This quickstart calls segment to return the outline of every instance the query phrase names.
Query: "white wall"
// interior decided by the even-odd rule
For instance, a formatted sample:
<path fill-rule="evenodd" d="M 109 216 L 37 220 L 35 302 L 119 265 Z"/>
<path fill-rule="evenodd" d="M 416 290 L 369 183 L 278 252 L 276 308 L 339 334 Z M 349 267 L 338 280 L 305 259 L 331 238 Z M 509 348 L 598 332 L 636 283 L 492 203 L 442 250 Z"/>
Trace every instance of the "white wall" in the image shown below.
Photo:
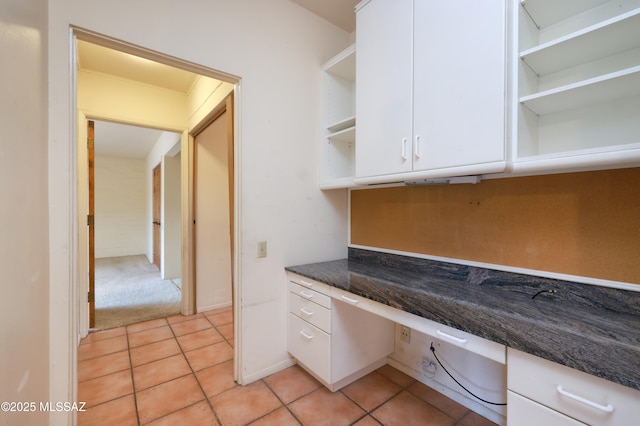
<path fill-rule="evenodd" d="M 149 260 L 153 262 L 153 170 L 156 166 L 161 165 L 161 183 L 162 187 L 161 210 L 161 263 L 160 272 L 163 279 L 177 278 L 181 276 L 181 236 L 176 237 L 175 232 L 181 233 L 180 210 L 181 206 L 180 193 L 180 163 L 172 162 L 167 172 L 166 154 L 174 149 L 175 145 L 180 143 L 180 133 L 163 132 L 158 140 L 145 159 L 145 183 L 146 219 L 144 225 L 147 237 L 146 246 L 146 253 Z M 165 210 L 167 202 L 176 203 L 170 207 L 170 213 L 167 217 Z M 173 189 L 171 194 L 166 194 L 167 182 L 169 178 L 168 188 Z M 167 250 L 167 245 L 172 245 L 173 249 Z M 168 229 L 170 235 L 165 235 Z M 178 215 L 175 214 L 177 208 Z"/>
<path fill-rule="evenodd" d="M 201 1 L 144 0 L 136 1 L 87 2 L 82 0 L 50 0 L 49 40 L 50 64 L 50 116 L 49 145 L 53 153 L 50 159 L 50 217 L 56 232 L 51 235 L 52 262 L 68 266 L 73 258 L 72 226 L 68 208 L 73 197 L 73 150 L 69 57 L 70 53 L 69 27 L 73 25 L 240 77 L 238 126 L 241 236 L 241 268 L 239 280 L 242 317 L 240 349 L 241 381 L 254 380 L 289 362 L 286 350 L 286 294 L 284 265 L 346 257 L 346 191 L 321 192 L 317 189 L 316 146 L 320 132 L 319 115 L 320 65 L 349 44 L 350 35 L 287 0 Z M 68 294 L 71 281 L 61 265 L 52 275 L 52 291 Z M 256 242 L 268 240 L 269 257 L 256 259 Z M 61 346 L 70 345 L 69 336 L 57 336 Z"/>
<path fill-rule="evenodd" d="M 47 203 L 47 42 L 47 0 L 10 0 L 0 2 L 0 124 L 3 134 L 0 144 L 0 236 L 0 267 L 3 283 L 0 304 L 0 401 L 49 401 L 49 275 L 49 227 Z M 48 423 L 48 413 L 0 412 L 0 425 L 31 425 Z M 71 333 L 67 323 L 64 332 Z M 64 363 L 76 361 L 63 359 Z"/>
<path fill-rule="evenodd" d="M 181 202 L 181 156 L 179 152 L 176 156 L 164 156 L 163 163 L 162 183 L 163 187 L 162 194 L 162 216 L 161 223 L 163 223 L 162 244 L 162 251 L 163 249 L 161 272 L 163 279 L 174 279 L 182 277 L 181 266 L 182 243 Z"/>
<path fill-rule="evenodd" d="M 145 161 L 140 159 L 96 155 L 94 164 L 95 182 L 95 258 L 124 256 L 145 254 L 147 238 L 147 196 Z"/>

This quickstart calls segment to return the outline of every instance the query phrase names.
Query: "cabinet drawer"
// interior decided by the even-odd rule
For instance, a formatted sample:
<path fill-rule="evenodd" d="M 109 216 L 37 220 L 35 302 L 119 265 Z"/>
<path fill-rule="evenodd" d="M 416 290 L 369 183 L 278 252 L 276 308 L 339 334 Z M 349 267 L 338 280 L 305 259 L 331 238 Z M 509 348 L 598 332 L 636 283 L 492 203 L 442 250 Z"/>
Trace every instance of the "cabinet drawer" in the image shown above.
<path fill-rule="evenodd" d="M 589 424 L 610 426 L 615 425 L 625 426 L 636 423 L 640 415 L 640 392 L 635 390 L 523 352 L 509 348 L 507 361 L 508 375 L 508 389 L 576 419 Z"/>
<path fill-rule="evenodd" d="M 290 292 L 299 296 L 304 299 L 311 301 L 325 307 L 326 308 L 331 309 L 331 299 L 329 296 L 315 290 L 300 285 L 290 281 L 289 284 L 289 290 Z"/>
<path fill-rule="evenodd" d="M 328 285 L 302 276 L 297 274 L 292 273 L 288 273 L 289 282 L 290 281 L 302 287 L 310 289 L 323 294 L 329 296 L 331 287 Z"/>
<path fill-rule="evenodd" d="M 290 312 L 288 324 L 288 350 L 297 360 L 321 379 L 328 383 L 331 383 L 330 367 L 330 336 L 318 328 L 308 323 Z"/>
<path fill-rule="evenodd" d="M 324 307 L 307 299 L 305 299 L 293 293 L 289 293 L 289 309 L 291 313 L 316 326 L 329 334 L 331 333 L 331 310 Z"/>
<path fill-rule="evenodd" d="M 513 392 L 508 391 L 507 398 L 507 420 L 509 425 L 526 426 L 537 426 L 541 425 L 548 426 L 584 426 L 585 424 L 544 406 L 529 399 L 523 397 Z"/>

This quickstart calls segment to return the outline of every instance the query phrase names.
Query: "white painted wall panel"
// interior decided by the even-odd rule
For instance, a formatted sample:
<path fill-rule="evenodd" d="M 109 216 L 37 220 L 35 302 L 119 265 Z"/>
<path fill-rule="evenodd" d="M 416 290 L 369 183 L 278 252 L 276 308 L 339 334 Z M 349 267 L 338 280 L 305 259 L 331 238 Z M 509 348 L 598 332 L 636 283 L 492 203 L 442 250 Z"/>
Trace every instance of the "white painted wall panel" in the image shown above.
<path fill-rule="evenodd" d="M 145 165 L 145 160 L 118 157 L 95 156 L 95 248 L 96 258 L 111 257 L 144 254 L 146 250 L 147 222 L 146 217 L 147 207 Z"/>
<path fill-rule="evenodd" d="M 0 144 L 0 267 L 3 282 L 0 305 L 0 401 L 50 401 L 49 378 L 51 368 L 48 355 L 50 348 L 49 334 L 50 318 L 49 303 L 50 281 L 47 167 L 47 56 L 46 48 L 47 26 L 47 0 L 42 0 L 0 1 L 0 124 L 3 134 Z M 0 424 L 49 424 L 49 412 L 0 412 Z M 51 310 L 51 316 L 58 315 L 69 334 L 70 303 L 68 290 L 55 300 L 64 311 Z M 68 344 L 61 358 L 70 356 Z M 58 212 L 68 212 L 69 203 Z M 60 368 L 63 377 L 68 370 Z"/>
<path fill-rule="evenodd" d="M 318 191 L 316 146 L 320 129 L 320 65 L 350 44 L 351 35 L 307 12 L 289 0 L 198 1 L 153 0 L 97 2 L 79 0 L 51 0 L 49 4 L 49 48 L 51 60 L 49 71 L 50 89 L 50 188 L 51 212 L 67 211 L 73 196 L 71 111 L 69 26 L 76 26 L 240 77 L 241 87 L 238 98 L 239 177 L 241 188 L 240 211 L 241 222 L 240 294 L 242 316 L 240 350 L 240 382 L 246 377 L 255 378 L 287 361 L 286 342 L 286 281 L 283 266 L 346 256 L 347 198 L 344 190 L 324 192 Z M 59 230 L 51 241 L 52 263 L 69 266 L 73 242 L 69 216 L 52 212 L 52 226 Z M 56 271 L 52 292 L 68 293 L 70 284 L 65 271 Z M 268 240 L 269 256 L 262 259 L 256 259 L 256 241 Z"/>

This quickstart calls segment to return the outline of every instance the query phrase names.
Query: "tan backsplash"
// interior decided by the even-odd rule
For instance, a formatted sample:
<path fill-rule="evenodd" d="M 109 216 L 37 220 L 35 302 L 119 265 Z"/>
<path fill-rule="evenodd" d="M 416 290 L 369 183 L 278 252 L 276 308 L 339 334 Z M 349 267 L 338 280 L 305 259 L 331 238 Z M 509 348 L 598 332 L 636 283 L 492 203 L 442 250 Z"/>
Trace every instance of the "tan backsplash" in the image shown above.
<path fill-rule="evenodd" d="M 539 270 L 573 275 L 640 284 L 640 168 L 488 180 L 475 185 L 412 186 L 357 190 L 351 191 L 351 240 L 352 244 Z"/>

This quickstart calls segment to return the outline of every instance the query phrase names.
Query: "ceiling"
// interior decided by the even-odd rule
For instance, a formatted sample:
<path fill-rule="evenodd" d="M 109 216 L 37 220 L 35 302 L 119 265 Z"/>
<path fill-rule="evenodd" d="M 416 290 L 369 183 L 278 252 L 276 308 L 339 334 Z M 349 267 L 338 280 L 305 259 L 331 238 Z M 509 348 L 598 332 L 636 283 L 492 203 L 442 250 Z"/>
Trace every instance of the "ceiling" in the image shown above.
<path fill-rule="evenodd" d="M 355 32 L 356 22 L 354 7 L 362 0 L 291 0 L 295 3 L 330 22 L 342 29 L 350 33 Z"/>
<path fill-rule="evenodd" d="M 164 132 L 160 130 L 102 121 L 95 121 L 94 144 L 95 154 L 99 155 L 117 157 L 124 157 L 138 159 L 145 159 L 157 141 Z"/>
<path fill-rule="evenodd" d="M 198 75 L 190 72 L 84 41 L 78 39 L 77 50 L 78 69 L 106 74 L 185 93 L 189 91 Z M 95 135 L 95 152 L 99 155 L 120 156 L 138 158 L 145 158 L 163 131 L 109 122 L 96 122 Z M 293 2 L 350 33 L 355 31 L 355 16 L 354 7 L 361 0 L 290 0 Z"/>

